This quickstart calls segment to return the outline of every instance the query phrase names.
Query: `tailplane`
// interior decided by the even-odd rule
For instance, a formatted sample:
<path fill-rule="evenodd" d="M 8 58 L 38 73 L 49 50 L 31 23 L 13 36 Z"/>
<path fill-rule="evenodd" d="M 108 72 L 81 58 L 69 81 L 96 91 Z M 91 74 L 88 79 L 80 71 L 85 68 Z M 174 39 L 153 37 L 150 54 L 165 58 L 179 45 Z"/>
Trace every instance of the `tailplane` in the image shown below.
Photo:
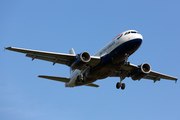
<path fill-rule="evenodd" d="M 57 81 L 61 82 L 65 82 L 66 83 L 70 81 L 70 78 L 60 77 L 50 76 L 42 75 L 37 76 L 43 78 Z"/>

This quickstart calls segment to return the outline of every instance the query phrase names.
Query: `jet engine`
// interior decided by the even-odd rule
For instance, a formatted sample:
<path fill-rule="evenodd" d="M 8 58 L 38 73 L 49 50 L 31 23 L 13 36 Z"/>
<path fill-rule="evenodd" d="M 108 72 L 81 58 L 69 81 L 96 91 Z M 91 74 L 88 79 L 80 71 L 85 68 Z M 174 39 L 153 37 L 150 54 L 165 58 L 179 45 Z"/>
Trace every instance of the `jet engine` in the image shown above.
<path fill-rule="evenodd" d="M 87 52 L 83 52 L 79 54 L 78 54 L 75 60 L 71 65 L 71 68 L 74 69 L 80 69 L 82 67 L 91 60 L 91 57 L 89 53 Z"/>
<path fill-rule="evenodd" d="M 150 73 L 151 69 L 150 65 L 146 63 L 144 63 L 140 65 L 134 72 L 131 77 L 133 80 L 139 80 L 144 77 L 149 73 Z"/>

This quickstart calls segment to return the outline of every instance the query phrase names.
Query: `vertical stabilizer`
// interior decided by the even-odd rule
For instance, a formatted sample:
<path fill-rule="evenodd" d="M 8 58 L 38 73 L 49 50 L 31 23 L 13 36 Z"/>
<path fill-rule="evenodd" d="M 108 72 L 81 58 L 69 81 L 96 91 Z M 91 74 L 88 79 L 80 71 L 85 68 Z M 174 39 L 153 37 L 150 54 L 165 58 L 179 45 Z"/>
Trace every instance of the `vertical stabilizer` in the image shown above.
<path fill-rule="evenodd" d="M 75 52 L 73 48 L 69 50 L 69 54 L 71 54 L 75 55 Z"/>
<path fill-rule="evenodd" d="M 70 54 L 76 55 L 74 49 L 72 47 L 69 51 L 69 55 Z M 71 68 L 70 69 L 70 74 L 72 74 L 74 70 Z"/>

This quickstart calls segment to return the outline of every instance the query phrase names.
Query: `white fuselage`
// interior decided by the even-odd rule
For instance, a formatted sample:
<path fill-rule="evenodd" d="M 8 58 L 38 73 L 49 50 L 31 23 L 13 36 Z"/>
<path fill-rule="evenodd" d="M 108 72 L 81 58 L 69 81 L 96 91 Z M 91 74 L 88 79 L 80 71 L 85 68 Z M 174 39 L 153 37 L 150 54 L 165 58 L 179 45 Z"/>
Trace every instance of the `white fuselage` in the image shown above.
<path fill-rule="evenodd" d="M 123 44 L 137 39 L 142 41 L 143 39 L 142 35 L 137 32 L 138 31 L 133 30 L 129 30 L 127 31 L 126 31 L 120 34 L 116 37 L 100 50 L 93 56 L 103 57 L 104 56 L 113 54 L 117 53 L 116 55 L 118 56 L 120 53 L 118 53 L 118 50 L 119 48 L 120 50 Z M 80 70 L 77 69 L 73 71 L 70 76 L 70 80 L 67 84 L 66 82 L 66 87 L 74 87 L 75 85 L 76 79 L 77 81 L 77 76 L 81 74 L 81 70 Z M 114 54 L 114 58 L 116 57 Z M 127 45 L 126 47 L 128 47 Z M 131 49 L 130 47 L 129 49 Z M 132 43 L 133 45 L 133 42 Z"/>

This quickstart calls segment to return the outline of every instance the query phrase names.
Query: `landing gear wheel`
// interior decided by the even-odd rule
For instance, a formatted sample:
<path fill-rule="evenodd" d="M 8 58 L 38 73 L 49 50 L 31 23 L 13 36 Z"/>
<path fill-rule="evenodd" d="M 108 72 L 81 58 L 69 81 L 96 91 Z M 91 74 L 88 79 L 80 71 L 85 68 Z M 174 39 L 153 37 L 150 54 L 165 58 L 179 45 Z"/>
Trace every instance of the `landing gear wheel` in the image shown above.
<path fill-rule="evenodd" d="M 121 86 L 120 82 L 117 82 L 116 87 L 118 90 Z"/>
<path fill-rule="evenodd" d="M 86 77 L 84 75 L 83 78 L 82 83 L 85 83 L 86 81 Z"/>
<path fill-rule="evenodd" d="M 125 67 L 126 66 L 129 66 L 130 64 L 130 62 L 124 62 Z"/>
<path fill-rule="evenodd" d="M 77 79 L 78 83 L 82 82 L 81 81 L 81 78 L 78 74 Z"/>
<path fill-rule="evenodd" d="M 83 80 L 86 81 L 86 76 L 85 77 L 84 75 Z"/>
<path fill-rule="evenodd" d="M 123 91 L 125 88 L 125 83 L 123 83 L 117 82 L 116 87 L 117 89 L 121 88 Z"/>
<path fill-rule="evenodd" d="M 122 83 L 121 85 L 121 89 L 124 90 L 125 88 L 125 83 Z"/>

